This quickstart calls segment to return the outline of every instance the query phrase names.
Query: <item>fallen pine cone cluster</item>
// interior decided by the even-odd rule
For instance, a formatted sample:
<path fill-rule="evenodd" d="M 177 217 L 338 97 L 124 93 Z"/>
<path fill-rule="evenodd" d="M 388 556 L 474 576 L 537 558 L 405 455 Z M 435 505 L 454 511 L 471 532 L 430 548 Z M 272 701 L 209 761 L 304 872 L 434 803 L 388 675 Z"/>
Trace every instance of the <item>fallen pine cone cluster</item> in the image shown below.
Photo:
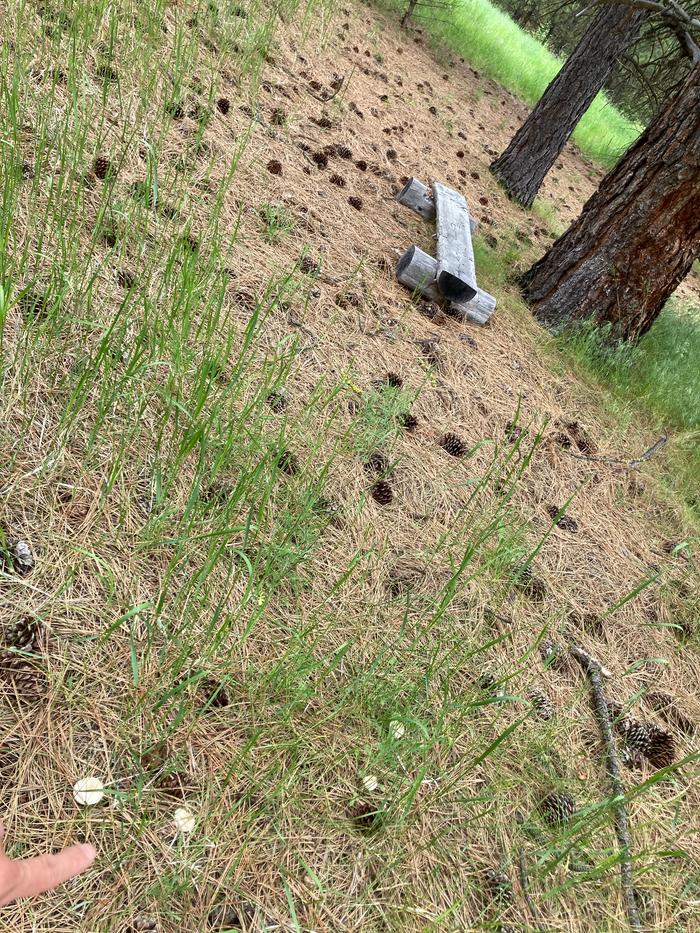
<path fill-rule="evenodd" d="M 363 465 L 366 472 L 376 474 L 382 476 L 387 476 L 391 474 L 391 467 L 389 459 L 383 451 L 377 450 L 371 453 Z"/>
<path fill-rule="evenodd" d="M 540 719 L 547 721 L 551 719 L 554 715 L 555 710 L 552 702 L 548 695 L 538 688 L 533 688 L 528 693 L 528 698 L 532 705 L 533 710 Z"/>
<path fill-rule="evenodd" d="M 439 445 L 451 456 L 458 458 L 464 457 L 468 451 L 468 446 L 460 436 L 452 432 L 448 432 L 439 439 Z"/>
<path fill-rule="evenodd" d="M 577 810 L 577 805 L 576 800 L 570 793 L 563 791 L 555 790 L 549 792 L 542 797 L 538 805 L 538 808 L 545 822 L 551 825 L 560 825 L 569 821 L 575 814 Z"/>
<path fill-rule="evenodd" d="M 547 507 L 547 512 L 551 520 L 560 528 L 571 533 L 576 533 L 578 530 L 578 523 L 575 518 L 567 514 L 559 515 L 559 509 L 554 504 Z"/>
<path fill-rule="evenodd" d="M 654 768 L 661 769 L 669 766 L 673 763 L 676 753 L 675 741 L 671 733 L 653 723 L 642 721 L 623 715 L 622 709 L 617 703 L 610 703 L 610 712 L 613 719 L 613 727 L 626 748 L 630 752 L 629 759 L 634 762 L 636 756 L 641 756 L 649 762 Z"/>
<path fill-rule="evenodd" d="M 385 480 L 380 480 L 372 485 L 371 490 L 372 497 L 379 505 L 388 505 L 394 500 L 393 491 L 389 483 Z"/>
<path fill-rule="evenodd" d="M 46 633 L 44 624 L 40 620 L 24 618 L 17 622 L 6 631 L 4 645 L 0 653 L 0 682 L 21 699 L 32 700 L 37 698 L 43 691 L 46 681 L 45 674 L 40 656 L 45 647 Z"/>

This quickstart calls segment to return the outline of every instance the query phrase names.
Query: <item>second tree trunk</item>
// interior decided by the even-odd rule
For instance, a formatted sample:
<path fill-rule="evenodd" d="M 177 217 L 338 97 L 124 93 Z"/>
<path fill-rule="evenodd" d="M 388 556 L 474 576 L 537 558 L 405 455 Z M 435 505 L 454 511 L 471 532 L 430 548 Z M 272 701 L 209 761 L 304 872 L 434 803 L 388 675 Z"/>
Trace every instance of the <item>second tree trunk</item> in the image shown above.
<path fill-rule="evenodd" d="M 531 206 L 548 172 L 560 154 L 579 121 L 607 80 L 618 58 L 635 38 L 645 14 L 622 5 L 613 4 L 604 6 L 507 148 L 492 164 L 491 169 L 504 186 L 510 197 L 527 207 Z"/>

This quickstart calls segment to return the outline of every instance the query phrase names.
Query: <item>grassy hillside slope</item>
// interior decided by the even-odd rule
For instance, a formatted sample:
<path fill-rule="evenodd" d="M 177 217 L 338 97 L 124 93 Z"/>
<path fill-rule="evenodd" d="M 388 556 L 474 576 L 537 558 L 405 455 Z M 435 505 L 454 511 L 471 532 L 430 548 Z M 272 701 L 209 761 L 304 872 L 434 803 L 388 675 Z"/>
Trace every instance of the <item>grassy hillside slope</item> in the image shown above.
<path fill-rule="evenodd" d="M 1 232 L 0 569 L 0 808 L 11 856 L 29 855 L 89 838 L 101 853 L 93 870 L 59 891 L 3 910 L 3 929 L 65 931 L 344 930 L 619 930 L 624 922 L 606 774 L 585 680 L 566 650 L 575 639 L 610 669 L 607 690 L 628 716 L 657 724 L 675 765 L 630 752 L 626 769 L 637 881 L 649 929 L 686 930 L 698 925 L 697 826 L 697 575 L 683 514 L 658 494 L 663 458 L 630 469 L 620 464 L 654 443 L 654 429 L 640 417 L 623 437 L 594 392 L 553 364 L 511 281 L 578 208 L 597 178 L 593 167 L 567 152 L 544 188 L 542 219 L 513 208 L 490 178 L 486 165 L 525 111 L 511 95 L 461 63 L 449 68 L 368 8 L 309 4 L 87 3 L 11 3 L 2 11 L 3 223 Z M 477 269 L 500 303 L 492 327 L 463 326 L 413 299 L 393 281 L 397 252 L 414 242 L 430 250 L 433 231 L 392 199 L 407 174 L 459 186 L 478 209 Z M 95 808 L 75 804 L 72 784 L 85 776 L 98 776 L 108 793 Z M 576 798 L 566 813 L 551 804 L 553 793 Z M 192 814 L 191 832 L 174 821 L 178 807 Z"/>

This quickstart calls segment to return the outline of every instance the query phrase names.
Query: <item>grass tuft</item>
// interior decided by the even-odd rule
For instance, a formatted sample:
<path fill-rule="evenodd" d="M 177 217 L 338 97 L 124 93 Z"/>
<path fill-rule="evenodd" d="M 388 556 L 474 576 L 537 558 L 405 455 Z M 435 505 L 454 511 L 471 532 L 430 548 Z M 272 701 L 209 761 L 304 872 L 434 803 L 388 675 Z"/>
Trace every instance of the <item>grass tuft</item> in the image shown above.
<path fill-rule="evenodd" d="M 682 304 L 672 299 L 649 331 L 636 346 L 623 343 L 610 343 L 607 329 L 583 326 L 567 330 L 557 338 L 555 344 L 565 357 L 574 362 L 583 373 L 609 392 L 617 410 L 617 416 L 622 424 L 633 422 L 642 411 L 662 431 L 669 431 L 674 435 L 670 449 L 673 466 L 666 478 L 667 483 L 677 488 L 690 507 L 700 516 L 700 500 L 698 496 L 697 479 L 700 474 L 700 396 L 698 376 L 698 361 L 700 357 L 700 308 Z"/>

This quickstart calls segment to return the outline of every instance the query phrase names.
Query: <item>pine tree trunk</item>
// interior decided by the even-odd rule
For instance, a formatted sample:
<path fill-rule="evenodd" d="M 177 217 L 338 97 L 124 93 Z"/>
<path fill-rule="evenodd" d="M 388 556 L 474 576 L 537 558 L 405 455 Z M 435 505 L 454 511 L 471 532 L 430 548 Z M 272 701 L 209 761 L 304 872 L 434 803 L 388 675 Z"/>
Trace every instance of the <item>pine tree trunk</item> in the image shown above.
<path fill-rule="evenodd" d="M 607 80 L 619 56 L 626 50 L 637 34 L 645 13 L 612 3 L 604 6 L 504 152 L 491 165 L 492 172 L 503 184 L 510 197 L 527 207 L 531 206 L 548 172 L 560 154 L 579 121 Z"/>
<path fill-rule="evenodd" d="M 536 7 L 536 3 L 519 3 L 514 11 L 507 10 L 512 19 L 524 30 L 528 30 L 535 20 Z"/>
<path fill-rule="evenodd" d="M 408 5 L 401 20 L 401 27 L 406 27 L 413 13 L 416 6 L 417 6 L 418 0 L 409 0 Z"/>
<path fill-rule="evenodd" d="M 614 337 L 634 341 L 647 331 L 700 252 L 700 65 L 695 65 L 684 86 L 603 181 L 572 226 L 522 278 L 523 292 L 538 319 L 551 328 L 582 320 L 611 325 Z"/>

